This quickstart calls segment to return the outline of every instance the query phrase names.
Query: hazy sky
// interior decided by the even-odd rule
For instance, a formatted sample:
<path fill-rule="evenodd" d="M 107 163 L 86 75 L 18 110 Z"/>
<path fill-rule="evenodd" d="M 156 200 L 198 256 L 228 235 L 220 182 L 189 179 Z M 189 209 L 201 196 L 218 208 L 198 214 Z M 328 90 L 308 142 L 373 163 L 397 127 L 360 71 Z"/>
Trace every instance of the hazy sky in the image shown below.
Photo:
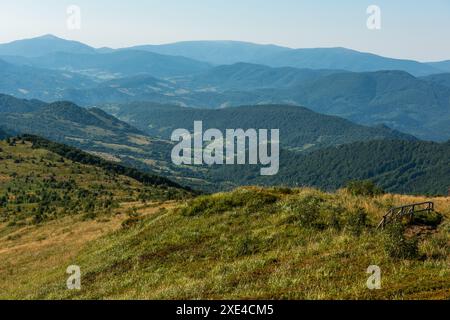
<path fill-rule="evenodd" d="M 0 43 L 52 33 L 61 37 L 81 41 L 96 47 L 121 47 L 142 44 L 156 44 L 187 40 L 238 40 L 282 45 L 296 48 L 340 46 L 380 54 L 391 57 L 408 58 L 425 61 L 450 59 L 450 0 L 338 0 L 130 0 L 126 1 L 106 0 L 13 0 L 0 0 Z M 381 30 L 369 30 L 366 25 L 368 15 L 365 11 L 370 4 L 381 7 Z M 81 10 L 81 30 L 68 30 L 66 9 L 70 5 L 78 5 Z"/>

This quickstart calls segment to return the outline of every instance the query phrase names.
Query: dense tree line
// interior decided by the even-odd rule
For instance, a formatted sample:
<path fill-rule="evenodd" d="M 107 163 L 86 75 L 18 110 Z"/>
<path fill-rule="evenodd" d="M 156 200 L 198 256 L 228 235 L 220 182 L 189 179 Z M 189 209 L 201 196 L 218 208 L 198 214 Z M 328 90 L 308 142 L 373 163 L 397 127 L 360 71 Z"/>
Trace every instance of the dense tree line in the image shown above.
<path fill-rule="evenodd" d="M 208 173 L 208 178 L 219 183 L 229 181 L 239 184 L 281 185 L 290 186 L 313 186 L 328 190 L 334 190 L 345 186 L 351 180 L 371 180 L 388 192 L 412 194 L 446 195 L 450 186 L 450 142 L 440 144 L 431 142 L 415 141 L 384 140 L 380 141 L 362 142 L 323 149 L 307 154 L 300 154 L 282 150 L 280 157 L 280 171 L 278 175 L 270 177 L 260 177 L 258 166 L 214 166 Z"/>

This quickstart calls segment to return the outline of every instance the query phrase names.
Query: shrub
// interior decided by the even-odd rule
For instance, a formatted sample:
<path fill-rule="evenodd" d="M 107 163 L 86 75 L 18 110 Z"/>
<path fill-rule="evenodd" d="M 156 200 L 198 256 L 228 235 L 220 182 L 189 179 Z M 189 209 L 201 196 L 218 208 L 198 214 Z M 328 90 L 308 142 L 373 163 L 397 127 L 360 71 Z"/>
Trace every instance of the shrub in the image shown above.
<path fill-rule="evenodd" d="M 384 248 L 389 257 L 396 259 L 414 259 L 418 257 L 419 253 L 418 245 L 418 241 L 416 238 L 408 239 L 404 236 L 405 228 L 401 223 L 394 223 L 387 226 L 385 230 Z"/>
<path fill-rule="evenodd" d="M 437 227 L 442 222 L 443 218 L 443 217 L 440 213 L 436 212 L 432 212 L 428 213 L 426 212 L 422 212 L 424 213 L 418 213 L 414 215 L 414 218 L 412 223 L 418 225 L 424 225 L 428 226 Z"/>
<path fill-rule="evenodd" d="M 301 198 L 290 199 L 287 203 L 284 204 L 284 209 L 293 214 L 291 221 L 297 223 L 302 227 L 309 228 L 324 229 L 325 227 L 324 223 L 321 221 L 320 217 L 321 205 L 324 201 L 323 199 L 317 196 L 313 195 L 308 195 Z"/>
<path fill-rule="evenodd" d="M 311 194 L 298 198 L 292 198 L 283 204 L 282 209 L 291 213 L 291 215 L 288 222 L 295 223 L 304 228 L 311 228 L 319 230 L 324 230 L 329 228 L 340 229 L 345 225 L 345 209 L 338 204 L 326 200 L 323 196 L 316 194 Z"/>
<path fill-rule="evenodd" d="M 359 236 L 363 231 L 365 229 L 369 226 L 368 215 L 366 211 L 362 208 L 356 208 L 356 209 L 352 211 L 348 211 L 344 214 L 343 221 L 343 226 L 354 235 Z"/>
<path fill-rule="evenodd" d="M 253 190 L 243 189 L 239 189 L 231 193 L 218 194 L 210 196 L 200 196 L 188 202 L 185 206 L 180 209 L 183 216 L 194 216 L 208 214 L 217 214 L 235 210 L 237 209 L 241 209 L 249 213 L 267 209 L 266 207 L 275 203 L 279 198 L 270 193 Z"/>
<path fill-rule="evenodd" d="M 371 197 L 383 194 L 385 192 L 373 182 L 369 180 L 364 180 L 366 181 L 350 181 L 346 186 L 347 191 L 351 194 L 355 196 L 369 196 Z"/>

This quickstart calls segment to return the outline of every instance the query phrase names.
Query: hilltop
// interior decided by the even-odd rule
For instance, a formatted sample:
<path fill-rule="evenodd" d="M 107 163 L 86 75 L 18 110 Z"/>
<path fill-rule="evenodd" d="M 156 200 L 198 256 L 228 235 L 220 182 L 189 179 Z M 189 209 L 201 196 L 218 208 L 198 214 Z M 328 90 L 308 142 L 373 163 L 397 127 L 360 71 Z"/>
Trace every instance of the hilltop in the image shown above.
<path fill-rule="evenodd" d="M 428 219 L 429 226 L 425 228 L 396 225 L 384 231 L 375 230 L 376 225 L 389 206 L 422 201 L 426 198 L 391 195 L 371 196 L 352 195 L 344 190 L 330 194 L 311 189 L 275 189 L 243 188 L 232 192 L 200 197 L 159 211 L 144 207 L 136 211 L 141 218 L 134 224 L 116 228 L 92 239 L 84 235 L 75 243 L 69 242 L 74 236 L 68 235 L 69 244 L 49 239 L 39 240 L 40 234 L 61 234 L 67 224 L 62 221 L 44 225 L 39 229 L 19 229 L 8 239 L 4 236 L 0 241 L 6 248 L 0 252 L 0 296 L 8 298 L 70 299 L 448 299 L 450 242 L 448 218 L 450 213 L 450 198 L 435 198 L 436 209 L 445 217 L 439 226 L 439 213 Z M 82 289 L 78 291 L 65 290 L 67 265 L 79 265 L 82 271 Z M 382 290 L 367 290 L 367 268 L 373 264 L 382 269 Z M 35 246 L 39 252 L 38 261 L 27 258 L 27 248 Z M 72 250 L 55 261 L 54 254 L 68 245 Z M 78 231 L 80 227 L 97 230 L 93 222 L 88 225 L 79 222 L 71 226 Z M 12 259 L 21 265 L 20 270 L 9 267 Z M 32 268 L 37 262 L 40 268 Z M 26 247 L 18 246 L 21 241 Z"/>

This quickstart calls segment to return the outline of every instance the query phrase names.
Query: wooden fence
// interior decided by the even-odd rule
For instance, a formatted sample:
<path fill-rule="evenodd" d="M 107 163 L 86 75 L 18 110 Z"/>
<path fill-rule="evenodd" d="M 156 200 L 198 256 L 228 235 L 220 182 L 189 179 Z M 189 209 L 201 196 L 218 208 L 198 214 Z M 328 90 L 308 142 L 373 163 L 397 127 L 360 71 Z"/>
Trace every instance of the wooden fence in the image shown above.
<path fill-rule="evenodd" d="M 387 224 L 397 221 L 401 220 L 406 217 L 412 221 L 415 213 L 427 212 L 429 214 L 434 211 L 434 203 L 430 201 L 428 202 L 418 203 L 392 208 L 384 215 L 381 221 L 378 226 L 378 229 L 384 229 Z"/>

